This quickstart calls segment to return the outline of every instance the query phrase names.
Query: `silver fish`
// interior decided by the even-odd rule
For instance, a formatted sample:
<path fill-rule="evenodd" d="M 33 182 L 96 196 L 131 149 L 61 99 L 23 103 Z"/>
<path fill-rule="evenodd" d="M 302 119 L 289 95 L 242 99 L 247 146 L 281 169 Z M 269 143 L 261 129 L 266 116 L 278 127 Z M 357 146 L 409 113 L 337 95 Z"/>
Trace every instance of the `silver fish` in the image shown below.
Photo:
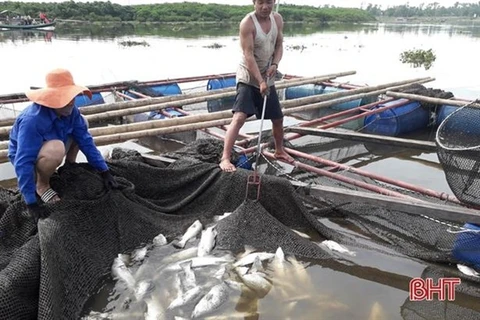
<path fill-rule="evenodd" d="M 233 213 L 231 212 L 226 212 L 222 215 L 218 215 L 214 216 L 213 220 L 216 222 L 220 221 L 224 219 Z"/>
<path fill-rule="evenodd" d="M 261 261 L 271 259 L 275 256 L 273 253 L 261 252 L 254 252 L 256 253 L 251 253 L 246 256 L 242 257 L 241 259 L 234 263 L 235 267 L 239 266 L 243 266 L 251 264 L 254 262 L 257 256 L 259 257 Z"/>
<path fill-rule="evenodd" d="M 335 251 L 353 256 L 357 255 L 356 254 L 355 252 L 349 250 L 345 247 L 341 245 L 334 241 L 330 240 L 326 240 L 322 242 L 319 244 L 333 251 Z"/>
<path fill-rule="evenodd" d="M 215 245 L 215 239 L 217 235 L 217 232 L 214 226 L 212 226 L 203 231 L 201 237 L 198 247 L 198 256 L 201 257 L 208 255 L 211 252 Z"/>
<path fill-rule="evenodd" d="M 227 275 L 227 269 L 225 265 L 224 265 L 220 267 L 213 275 L 214 278 L 221 280 Z"/>
<path fill-rule="evenodd" d="M 198 249 L 196 247 L 192 247 L 192 248 L 185 249 L 178 252 L 172 254 L 162 259 L 160 263 L 163 265 L 172 263 L 185 260 L 193 257 L 197 256 Z"/>
<path fill-rule="evenodd" d="M 179 296 L 171 302 L 167 309 L 170 310 L 187 305 L 191 303 L 195 303 L 196 302 L 201 298 L 203 293 L 202 288 L 198 287 L 194 287 L 186 292 Z"/>
<path fill-rule="evenodd" d="M 145 313 L 145 320 L 162 320 L 166 319 L 166 311 L 164 307 L 162 305 L 160 301 L 160 296 L 159 298 L 157 295 L 153 295 L 145 299 L 145 302 L 147 306 L 147 310 Z"/>
<path fill-rule="evenodd" d="M 312 283 L 310 275 L 308 273 L 303 265 L 292 255 L 293 256 L 289 256 L 288 260 L 292 266 L 291 269 L 294 276 L 296 278 L 295 282 L 297 287 L 304 288 L 304 291 L 309 291 L 307 292 L 313 291 Z"/>
<path fill-rule="evenodd" d="M 228 285 L 224 282 L 217 285 L 210 289 L 210 291 L 198 302 L 193 311 L 191 317 L 193 319 L 201 317 L 217 309 L 227 301 L 229 297 L 229 289 Z"/>
<path fill-rule="evenodd" d="M 368 320 L 384 320 L 388 318 L 384 310 L 378 301 L 376 301 L 373 305 L 371 309 L 370 314 L 368 318 Z"/>
<path fill-rule="evenodd" d="M 235 268 L 237 273 L 240 275 L 243 275 L 248 273 L 249 269 L 248 267 L 238 266 L 240 267 L 237 267 Z"/>
<path fill-rule="evenodd" d="M 210 256 L 200 257 L 196 257 L 167 265 L 163 269 L 166 271 L 178 271 L 182 270 L 181 265 L 186 262 L 191 261 L 191 268 L 197 268 L 201 267 L 218 265 L 226 263 L 230 263 L 233 261 L 233 257 L 228 254 L 225 255 L 220 257 Z"/>
<path fill-rule="evenodd" d="M 189 240 L 196 237 L 203 227 L 200 221 L 196 220 L 187 230 L 184 234 L 181 239 L 177 244 L 178 247 L 183 248 L 187 242 Z"/>
<path fill-rule="evenodd" d="M 158 234 L 152 241 L 153 245 L 156 246 L 162 246 L 167 244 L 167 240 L 165 236 L 162 234 Z"/>
<path fill-rule="evenodd" d="M 457 269 L 464 274 L 470 276 L 475 277 L 479 277 L 480 275 L 478 272 L 471 268 L 467 266 L 461 264 L 457 264 Z"/>
<path fill-rule="evenodd" d="M 264 269 L 261 261 L 259 256 L 257 256 L 254 261 L 252 265 L 252 266 L 248 272 L 249 273 L 255 273 L 264 272 Z"/>
<path fill-rule="evenodd" d="M 272 287 L 272 284 L 267 280 L 264 277 L 261 273 L 249 273 L 251 274 L 239 275 L 244 284 L 256 292 L 259 297 L 262 298 L 269 292 Z"/>
<path fill-rule="evenodd" d="M 276 251 L 275 256 L 271 264 L 273 268 L 273 272 L 277 275 L 275 276 L 278 277 L 284 278 L 286 273 L 286 263 L 285 256 L 283 251 L 280 246 Z"/>
<path fill-rule="evenodd" d="M 135 262 L 140 262 L 144 260 L 147 254 L 148 250 L 148 249 L 146 246 L 138 249 L 135 249 L 132 253 L 132 260 Z"/>
<path fill-rule="evenodd" d="M 294 229 L 290 229 L 294 232 L 303 238 L 307 239 L 311 239 L 312 238 L 308 235 L 304 233 Z"/>
<path fill-rule="evenodd" d="M 143 300 L 146 295 L 150 293 L 155 289 L 155 285 L 152 282 L 143 280 L 145 281 L 139 281 L 135 289 L 134 294 L 137 301 L 139 301 Z"/>
<path fill-rule="evenodd" d="M 113 278 L 121 281 L 125 283 L 129 289 L 133 290 L 135 288 L 136 282 L 133 276 L 130 271 L 126 266 L 124 262 L 119 255 L 118 257 L 114 259 L 114 261 L 112 265 L 112 270 Z"/>
<path fill-rule="evenodd" d="M 83 320 L 121 320 L 125 319 L 132 320 L 130 319 L 142 318 L 143 320 L 143 312 L 142 314 L 138 313 L 130 313 L 132 312 L 124 313 L 126 312 L 106 313 L 107 312 L 102 313 L 93 311 L 90 314 L 81 318 Z"/>
<path fill-rule="evenodd" d="M 180 265 L 184 273 L 185 277 L 185 279 L 183 283 L 183 287 L 188 291 L 196 286 L 196 277 L 194 272 L 192 269 L 192 261 L 190 260 L 189 262 L 181 264 Z"/>

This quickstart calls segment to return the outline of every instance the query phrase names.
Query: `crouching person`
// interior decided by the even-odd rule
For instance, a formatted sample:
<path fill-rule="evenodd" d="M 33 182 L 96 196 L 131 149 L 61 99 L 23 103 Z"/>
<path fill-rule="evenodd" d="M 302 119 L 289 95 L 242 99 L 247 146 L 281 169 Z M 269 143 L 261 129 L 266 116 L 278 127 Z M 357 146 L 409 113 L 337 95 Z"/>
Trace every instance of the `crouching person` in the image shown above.
<path fill-rule="evenodd" d="M 74 103 L 76 96 L 84 92 L 90 99 L 93 95 L 87 87 L 76 85 L 70 72 L 64 69 L 56 69 L 46 74 L 46 88 L 26 92 L 26 96 L 33 102 L 18 116 L 11 130 L 8 151 L 9 158 L 14 166 L 17 177 L 19 188 L 27 205 L 28 211 L 31 216 L 36 222 L 45 215 L 42 203 L 54 202 L 60 200 L 59 195 L 50 187 L 50 178 L 65 159 L 66 163 L 75 163 L 79 149 L 84 153 L 89 163 L 101 173 L 105 186 L 109 189 L 118 187 L 103 157 L 95 145 L 92 137 L 88 130 L 86 119 L 82 116 Z M 41 204 L 37 200 L 37 195 L 41 200 Z"/>

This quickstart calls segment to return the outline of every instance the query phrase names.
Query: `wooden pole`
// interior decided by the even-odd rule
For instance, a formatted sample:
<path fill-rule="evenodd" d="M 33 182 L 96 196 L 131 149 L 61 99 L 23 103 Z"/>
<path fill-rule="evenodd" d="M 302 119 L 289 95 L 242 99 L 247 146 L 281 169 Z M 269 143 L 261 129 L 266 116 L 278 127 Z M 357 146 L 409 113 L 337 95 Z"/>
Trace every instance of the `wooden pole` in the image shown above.
<path fill-rule="evenodd" d="M 138 131 L 166 128 L 173 126 L 192 124 L 192 123 L 210 121 L 229 118 L 233 117 L 231 111 L 228 110 L 222 111 L 204 114 L 168 119 L 147 121 L 138 123 L 116 126 L 96 128 L 91 128 L 90 131 L 93 136 L 109 135 L 118 134 L 129 132 L 134 133 Z M 284 110 L 284 114 L 290 114 L 301 108 L 310 108 L 310 106 L 317 108 L 319 104 L 322 107 L 326 107 L 347 101 L 358 99 L 359 94 L 340 98 L 311 105 Z M 374 91 L 374 94 L 388 90 L 389 88 L 378 91 Z M 291 101 L 282 101 L 282 106 Z M 0 134 L 3 133 L 0 127 Z M 402 87 L 410 84 L 405 84 Z"/>
<path fill-rule="evenodd" d="M 121 133 L 108 135 L 98 136 L 94 137 L 94 141 L 96 145 L 103 145 L 121 142 L 133 139 L 137 139 L 143 137 L 161 135 L 182 132 L 207 128 L 223 125 L 230 123 L 231 119 L 219 119 L 221 120 L 216 120 L 197 123 L 179 125 L 153 129 L 144 130 L 132 132 Z"/>
<path fill-rule="evenodd" d="M 85 108 L 81 108 L 82 114 L 87 115 L 99 113 L 108 111 L 125 109 L 169 102 L 178 101 L 178 105 L 185 105 L 189 103 L 183 103 L 182 100 L 187 100 L 191 98 L 212 96 L 223 93 L 230 93 L 227 97 L 235 95 L 236 87 L 229 87 L 227 88 L 179 95 L 156 97 L 146 99 L 142 99 L 125 102 L 119 102 L 107 104 L 91 106 Z M 310 83 L 323 82 L 319 79 L 327 78 L 332 79 L 339 77 L 355 74 L 355 71 L 346 71 L 348 72 L 343 72 L 324 75 L 304 78 L 298 78 L 291 80 L 277 81 L 276 86 L 284 85 L 291 86 L 300 85 L 305 83 Z"/>
<path fill-rule="evenodd" d="M 399 138 L 360 133 L 356 132 L 342 132 L 331 130 L 326 130 L 314 128 L 296 127 L 290 127 L 285 129 L 285 132 L 294 132 L 303 135 L 310 135 L 342 139 L 361 142 L 369 142 L 385 144 L 391 146 L 395 146 L 407 148 L 412 148 L 427 151 L 436 152 L 436 146 L 435 142 Z"/>
<path fill-rule="evenodd" d="M 236 93 L 234 88 L 227 89 L 222 89 L 223 93 L 215 92 L 216 90 L 199 97 L 189 98 L 182 97 L 183 99 L 174 101 L 155 104 L 151 102 L 155 99 L 138 100 L 139 103 L 141 101 L 149 103 L 146 105 L 138 107 L 111 111 L 104 111 L 98 114 L 92 114 L 85 117 L 90 121 L 98 121 L 110 118 L 118 117 L 136 114 L 164 109 L 170 107 L 175 107 L 179 105 L 185 105 L 203 102 L 210 100 L 219 99 L 234 96 Z M 321 79 L 332 78 L 332 76 L 313 77 L 308 79 L 291 80 L 278 83 L 276 86 L 279 89 L 291 86 L 295 86 L 312 83 L 321 82 Z M 126 103 L 131 103 L 136 101 L 130 101 Z M 351 74 L 351 72 L 347 72 L 346 74 Z"/>
<path fill-rule="evenodd" d="M 80 112 L 85 115 L 89 115 L 108 111 L 132 108 L 149 105 L 157 103 L 163 103 L 177 101 L 179 103 L 175 106 L 188 104 L 181 101 L 182 100 L 199 97 L 207 97 L 222 93 L 231 93 L 231 95 L 224 96 L 227 97 L 235 95 L 235 87 L 229 87 L 229 88 L 186 94 L 171 96 L 167 96 L 144 99 L 139 99 L 128 101 L 117 102 L 106 104 L 89 106 L 80 108 Z M 336 78 L 355 74 L 355 71 L 348 71 L 318 76 L 303 78 L 295 78 L 288 80 L 277 82 L 277 86 L 283 85 L 290 86 L 294 86 L 309 83 L 320 83 L 324 81 L 328 81 Z M 0 127 L 11 126 L 14 122 L 16 118 L 11 118 L 9 119 L 5 119 L 0 122 Z M 159 81 L 155 82 L 145 82 L 141 84 L 158 84 Z M 190 81 L 200 81 L 197 79 L 192 77 L 184 79 L 194 79 Z M 169 82 L 179 82 L 174 79 Z M 203 102 L 207 100 L 201 100 L 198 102 Z M 165 81 L 161 83 L 169 83 Z M 112 91 L 115 87 L 111 87 Z M 203 77 L 202 80 L 207 77 Z"/>
<path fill-rule="evenodd" d="M 157 85 L 173 83 L 180 83 L 202 81 L 206 80 L 222 78 L 235 76 L 235 73 L 223 73 L 221 74 L 216 74 L 200 76 L 185 77 L 179 78 L 146 81 L 130 80 L 123 81 L 119 81 L 97 85 L 85 85 L 93 92 L 101 92 L 108 91 L 114 89 L 121 90 L 128 89 L 130 84 L 134 84 L 139 86 L 150 85 Z M 5 100 L 23 99 L 28 100 L 23 92 L 21 93 L 17 93 L 0 95 L 0 102 L 5 102 Z M 31 89 L 35 89 L 38 87 L 31 87 Z"/>
<path fill-rule="evenodd" d="M 158 120 L 153 120 L 135 123 L 116 126 L 112 126 L 93 128 L 88 129 L 93 136 L 99 136 L 138 131 L 177 126 L 208 121 L 231 118 L 233 113 L 229 110 L 215 112 L 193 115 L 182 117 L 173 118 Z"/>
<path fill-rule="evenodd" d="M 357 94 L 374 92 L 377 90 L 381 90 L 386 89 L 382 93 L 387 92 L 390 88 L 405 85 L 409 85 L 413 83 L 417 83 L 432 78 L 418 78 L 414 79 L 394 82 L 373 86 L 360 87 L 356 89 L 347 90 L 324 94 L 311 96 L 295 99 L 285 101 L 282 106 L 287 109 L 297 106 L 301 105 L 305 105 L 318 102 L 334 99 L 342 97 L 355 95 Z M 360 96 L 362 98 L 370 95 Z"/>
<path fill-rule="evenodd" d="M 397 98 L 405 98 L 411 100 L 424 102 L 441 105 L 449 105 L 461 107 L 464 106 L 469 105 L 469 107 L 480 108 L 480 103 L 478 103 L 478 100 L 472 101 L 464 101 L 445 99 L 436 98 L 419 95 L 394 92 L 390 90 L 386 92 L 386 95 Z"/>
<path fill-rule="evenodd" d="M 382 94 L 390 90 L 395 90 L 407 87 L 414 83 L 423 83 L 435 80 L 433 78 L 422 78 L 418 79 L 415 79 L 410 82 L 404 81 L 402 85 L 401 82 L 387 84 L 382 86 L 372 87 L 372 91 L 367 92 L 355 94 L 360 89 L 354 89 L 345 92 L 353 92 L 352 95 L 343 95 L 344 97 L 338 99 L 316 103 L 304 105 L 297 107 L 290 107 L 290 109 L 285 110 L 283 114 L 288 115 L 297 112 L 311 110 L 315 109 L 326 108 L 336 104 L 347 102 L 371 96 L 374 96 Z M 335 95 L 339 93 L 345 93 L 343 92 L 336 92 Z M 329 94 L 325 94 L 324 96 L 331 95 Z M 304 99 L 302 98 L 297 100 Z M 335 101 L 335 103 L 331 102 Z"/>

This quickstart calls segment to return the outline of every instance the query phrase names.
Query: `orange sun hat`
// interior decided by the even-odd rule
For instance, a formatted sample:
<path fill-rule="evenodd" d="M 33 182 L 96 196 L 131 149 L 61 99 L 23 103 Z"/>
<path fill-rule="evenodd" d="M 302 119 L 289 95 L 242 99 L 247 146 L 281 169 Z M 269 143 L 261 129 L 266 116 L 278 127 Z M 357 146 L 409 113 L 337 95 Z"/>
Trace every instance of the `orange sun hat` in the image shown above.
<path fill-rule="evenodd" d="M 56 69 L 49 72 L 46 76 L 46 86 L 45 88 L 28 91 L 24 94 L 32 101 L 43 106 L 55 109 L 63 108 L 79 94 L 84 92 L 91 100 L 92 96 L 91 90 L 84 86 L 75 85 L 71 73 L 65 69 Z"/>

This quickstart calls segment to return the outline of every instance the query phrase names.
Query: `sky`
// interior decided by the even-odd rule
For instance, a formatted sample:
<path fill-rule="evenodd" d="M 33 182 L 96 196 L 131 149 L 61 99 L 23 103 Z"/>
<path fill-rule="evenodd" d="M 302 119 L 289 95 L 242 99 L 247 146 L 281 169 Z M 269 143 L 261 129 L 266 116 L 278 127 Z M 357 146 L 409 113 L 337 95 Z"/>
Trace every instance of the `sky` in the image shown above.
<path fill-rule="evenodd" d="M 280 5 L 283 3 L 303 5 L 320 6 L 327 5 L 334 5 L 338 7 L 357 7 L 357 8 L 368 5 L 370 3 L 379 5 L 385 8 L 391 6 L 406 4 L 407 3 L 411 6 L 417 6 L 422 3 L 426 4 L 436 2 L 443 6 L 452 6 L 455 2 L 466 3 L 473 3 L 478 2 L 473 0 L 468 1 L 454 0 L 411 0 L 407 1 L 395 0 L 280 0 Z M 123 5 L 147 4 L 160 3 L 164 3 L 185 2 L 185 0 L 109 0 L 113 3 L 117 3 Z M 252 4 L 251 0 L 193 0 L 188 2 L 213 3 L 239 5 Z M 64 2 L 61 0 L 20 0 L 20 2 Z M 86 0 L 73 0 L 77 2 L 93 2 L 93 0 L 88 1 Z"/>

